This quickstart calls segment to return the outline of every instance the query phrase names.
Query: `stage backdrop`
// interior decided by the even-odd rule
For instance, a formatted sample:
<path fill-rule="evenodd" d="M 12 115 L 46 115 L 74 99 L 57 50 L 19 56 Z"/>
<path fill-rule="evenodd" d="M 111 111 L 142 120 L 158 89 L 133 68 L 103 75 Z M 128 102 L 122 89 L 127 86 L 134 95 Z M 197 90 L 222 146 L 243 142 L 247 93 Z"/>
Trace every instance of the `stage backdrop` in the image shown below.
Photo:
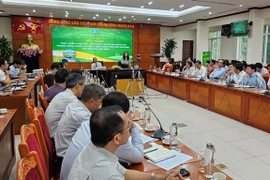
<path fill-rule="evenodd" d="M 51 30 L 52 36 L 52 47 L 53 61 L 58 62 L 64 58 L 72 62 L 92 62 L 93 57 L 97 57 L 98 61 L 111 62 L 116 62 L 122 59 L 123 52 L 126 51 L 130 53 L 130 59 L 132 59 L 133 42 L 132 41 L 132 30 L 115 29 L 93 28 L 81 27 L 59 26 L 52 26 Z"/>

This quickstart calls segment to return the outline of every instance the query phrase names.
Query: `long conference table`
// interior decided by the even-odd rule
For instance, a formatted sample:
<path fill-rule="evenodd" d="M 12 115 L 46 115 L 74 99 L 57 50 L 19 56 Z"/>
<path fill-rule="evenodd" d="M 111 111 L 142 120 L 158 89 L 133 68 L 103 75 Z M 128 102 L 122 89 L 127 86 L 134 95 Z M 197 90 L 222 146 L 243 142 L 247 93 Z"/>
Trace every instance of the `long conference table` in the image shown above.
<path fill-rule="evenodd" d="M 221 85 L 217 83 L 207 82 L 203 82 L 193 79 L 173 76 L 150 71 L 146 71 L 146 85 L 151 88 L 169 95 L 173 96 L 191 103 L 201 107 L 223 115 L 229 117 L 238 121 L 268 132 L 270 132 L 270 96 L 268 96 L 258 92 L 255 88 L 234 88 Z"/>

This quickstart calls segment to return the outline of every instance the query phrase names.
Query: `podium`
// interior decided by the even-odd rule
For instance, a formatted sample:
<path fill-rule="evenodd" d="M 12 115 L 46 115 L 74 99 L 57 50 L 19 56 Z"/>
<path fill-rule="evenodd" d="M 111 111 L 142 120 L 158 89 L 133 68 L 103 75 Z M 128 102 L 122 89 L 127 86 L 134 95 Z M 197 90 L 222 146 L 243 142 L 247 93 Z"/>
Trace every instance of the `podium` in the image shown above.
<path fill-rule="evenodd" d="M 159 58 L 162 57 L 163 57 L 163 55 L 159 53 L 154 53 L 149 56 L 152 57 L 155 59 L 155 66 L 157 66 L 159 61 Z"/>

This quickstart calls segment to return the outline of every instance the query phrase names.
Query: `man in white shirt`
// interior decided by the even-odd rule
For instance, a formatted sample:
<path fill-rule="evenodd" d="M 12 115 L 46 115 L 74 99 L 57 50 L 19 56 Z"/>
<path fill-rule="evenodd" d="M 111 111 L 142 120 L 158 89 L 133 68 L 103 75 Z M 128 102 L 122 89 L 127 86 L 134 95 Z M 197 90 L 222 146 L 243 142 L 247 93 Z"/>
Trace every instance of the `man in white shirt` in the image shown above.
<path fill-rule="evenodd" d="M 50 134 L 51 137 L 54 138 L 57 127 L 62 115 L 64 112 L 67 105 L 78 100 L 77 96 L 78 97 L 81 97 L 82 91 L 84 87 L 84 77 L 81 75 L 77 73 L 70 73 L 66 80 L 66 90 L 56 95 L 50 103 L 45 113 L 45 114 L 47 121 Z"/>
<path fill-rule="evenodd" d="M 64 157 L 61 170 L 60 179 L 63 180 L 67 180 L 70 170 L 74 161 L 78 155 L 85 147 L 91 143 L 90 138 L 91 140 L 91 134 L 89 125 L 89 121 L 84 121 L 73 137 Z M 115 154 L 119 159 L 120 161 L 130 163 L 139 163 L 144 159 L 143 150 L 143 142 L 142 142 L 139 129 L 134 125 L 131 131 L 131 138 L 126 144 L 119 146 Z M 129 110 L 129 101 L 125 95 L 121 92 L 113 91 L 108 94 L 103 98 L 102 105 L 104 107 L 115 105 L 117 105 L 121 107 L 126 114 Z"/>
<path fill-rule="evenodd" d="M 239 63 L 233 65 L 233 69 L 229 71 L 229 74 L 227 78 L 227 82 L 231 83 L 240 84 L 241 84 L 243 80 L 247 75 L 246 73 L 243 69 L 243 64 Z"/>
<path fill-rule="evenodd" d="M 99 62 L 97 62 L 97 58 L 95 56 L 93 59 L 93 63 L 91 65 L 91 70 L 98 70 L 102 68 L 103 67 L 101 63 Z"/>
<path fill-rule="evenodd" d="M 194 71 L 192 72 L 191 76 L 194 76 L 202 79 L 205 80 L 207 79 L 207 69 L 202 65 L 201 61 L 197 60 L 195 64 L 195 68 L 196 67 Z"/>
<path fill-rule="evenodd" d="M 261 75 L 269 73 L 267 69 L 264 67 L 263 66 L 261 63 L 257 63 L 255 64 L 256 68 L 256 72 L 260 73 Z"/>
<path fill-rule="evenodd" d="M 191 76 L 194 71 L 195 71 L 195 67 L 193 65 L 191 61 L 187 61 L 186 64 L 185 69 L 183 71 L 184 74 L 188 76 Z"/>
<path fill-rule="evenodd" d="M 8 73 L 8 69 L 7 71 L 9 65 L 8 65 L 7 61 L 6 61 L 2 59 L 0 59 L 0 82 L 1 86 L 6 86 L 10 84 L 11 83 L 10 78 Z"/>
<path fill-rule="evenodd" d="M 178 171 L 173 171 L 169 174 L 164 173 L 164 174 L 147 173 L 131 170 L 127 170 L 119 163 L 117 158 L 114 154 L 118 148 L 120 146 L 127 143 L 130 135 L 129 132 L 132 127 L 132 122 L 128 120 L 127 115 L 123 112 L 119 106 L 109 106 L 96 110 L 92 115 L 90 121 L 90 129 L 92 134 L 91 139 L 92 143 L 84 148 L 76 159 L 71 169 L 68 179 L 71 180 L 80 180 L 84 179 L 93 180 L 99 179 L 106 180 L 116 179 L 118 180 L 145 179 L 168 180 L 180 179 L 183 180 L 181 176 Z"/>
<path fill-rule="evenodd" d="M 106 95 L 104 88 L 98 85 L 94 84 L 89 84 L 84 87 L 80 101 L 76 101 L 67 105 L 67 106 L 58 124 L 57 129 L 55 136 L 55 141 L 56 153 L 58 157 L 62 157 L 64 156 L 69 145 L 72 140 L 73 135 L 75 134 L 77 130 L 80 126 L 82 122 L 87 121 L 89 121 L 90 118 L 92 113 L 100 107 L 102 102 L 103 97 Z"/>

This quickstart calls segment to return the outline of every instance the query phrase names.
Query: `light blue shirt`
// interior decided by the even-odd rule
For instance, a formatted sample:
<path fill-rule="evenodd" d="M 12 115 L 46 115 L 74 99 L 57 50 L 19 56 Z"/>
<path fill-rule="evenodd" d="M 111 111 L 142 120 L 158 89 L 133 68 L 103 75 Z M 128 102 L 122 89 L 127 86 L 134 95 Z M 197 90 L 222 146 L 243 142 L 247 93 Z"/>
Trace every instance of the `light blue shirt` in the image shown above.
<path fill-rule="evenodd" d="M 243 85 L 251 86 L 253 87 L 257 87 L 265 89 L 266 87 L 266 83 L 264 79 L 262 77 L 260 73 L 256 72 L 255 72 L 251 75 L 246 77 L 243 81 Z"/>
<path fill-rule="evenodd" d="M 91 134 L 90 130 L 89 121 L 84 121 L 73 137 L 71 142 L 64 156 L 61 169 L 60 180 L 67 180 L 68 178 L 69 173 L 74 162 L 76 158 L 79 154 L 84 148 L 85 147 L 91 143 L 90 138 L 91 140 Z M 127 143 L 123 145 L 119 146 L 115 154 L 119 159 L 121 161 L 131 163 L 138 163 L 142 161 L 144 157 L 143 152 L 143 142 L 141 139 L 140 133 L 138 128 L 136 127 L 137 128 L 132 128 L 131 133 L 131 137 Z"/>
<path fill-rule="evenodd" d="M 9 74 L 13 75 L 14 76 L 19 76 L 20 70 L 19 68 L 15 68 L 14 65 L 11 65 L 9 68 Z"/>
<path fill-rule="evenodd" d="M 225 70 L 226 71 L 224 67 L 220 68 L 216 68 L 209 76 L 210 79 L 218 79 L 225 74 Z"/>

